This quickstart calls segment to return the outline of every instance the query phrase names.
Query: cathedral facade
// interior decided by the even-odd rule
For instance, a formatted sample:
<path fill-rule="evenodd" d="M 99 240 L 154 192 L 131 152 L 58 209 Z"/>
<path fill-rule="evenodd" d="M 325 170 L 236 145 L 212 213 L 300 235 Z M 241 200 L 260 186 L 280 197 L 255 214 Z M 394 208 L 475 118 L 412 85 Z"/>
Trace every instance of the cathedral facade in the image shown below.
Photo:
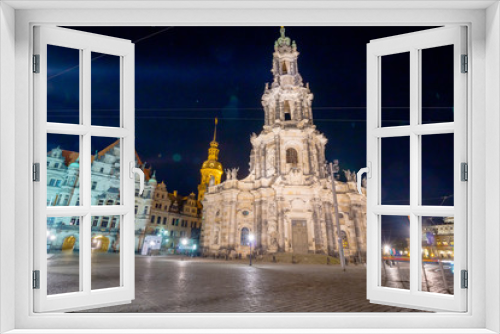
<path fill-rule="evenodd" d="M 275 42 L 272 71 L 274 79 L 272 85 L 267 84 L 262 98 L 264 113 L 264 125 L 260 134 L 251 134 L 250 172 L 247 177 L 238 180 L 237 169 L 226 170 L 226 179 L 223 183 L 209 185 L 203 199 L 203 219 L 201 241 L 202 252 L 210 255 L 234 252 L 241 254 L 248 254 L 253 235 L 252 249 L 261 254 L 284 252 L 303 254 L 311 253 L 335 255 L 338 251 L 340 237 L 346 258 L 363 257 L 366 251 L 366 194 L 357 193 L 354 173 L 346 172 L 347 182 L 335 181 L 339 210 L 340 232 L 336 229 L 331 176 L 327 175 L 325 153 L 326 137 L 317 130 L 314 124 L 312 108 L 313 95 L 308 84 L 304 85 L 298 69 L 298 55 L 296 42 L 285 36 L 285 30 L 281 27 L 281 37 Z"/>

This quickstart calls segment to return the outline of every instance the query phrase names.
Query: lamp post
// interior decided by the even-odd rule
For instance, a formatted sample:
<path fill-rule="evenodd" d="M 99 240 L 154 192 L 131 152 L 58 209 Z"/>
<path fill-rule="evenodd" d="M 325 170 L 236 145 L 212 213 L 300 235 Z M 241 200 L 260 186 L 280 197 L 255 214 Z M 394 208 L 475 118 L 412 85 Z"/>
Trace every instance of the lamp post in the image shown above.
<path fill-rule="evenodd" d="M 248 238 L 249 242 L 250 250 L 249 262 L 249 266 L 252 266 L 252 243 L 254 239 L 254 235 L 253 234 L 249 234 Z"/>
<path fill-rule="evenodd" d="M 332 184 L 333 204 L 335 211 L 335 216 L 337 233 L 338 241 L 339 254 L 339 258 L 343 271 L 345 271 L 345 262 L 343 245 L 340 230 L 340 225 L 338 205 L 336 189 L 334 173 L 338 173 L 339 169 L 338 160 L 334 160 L 334 163 L 328 163 L 327 165 L 329 168 L 330 175 Z"/>

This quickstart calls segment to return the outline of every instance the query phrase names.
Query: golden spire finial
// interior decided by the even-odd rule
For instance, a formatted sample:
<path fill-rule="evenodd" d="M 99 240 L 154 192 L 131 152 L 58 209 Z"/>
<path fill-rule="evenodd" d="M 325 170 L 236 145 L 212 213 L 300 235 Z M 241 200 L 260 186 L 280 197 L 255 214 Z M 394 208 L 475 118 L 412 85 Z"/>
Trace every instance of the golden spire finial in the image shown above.
<path fill-rule="evenodd" d="M 218 118 L 215 118 L 215 124 L 214 133 L 213 142 L 216 142 L 216 133 L 218 121 Z"/>

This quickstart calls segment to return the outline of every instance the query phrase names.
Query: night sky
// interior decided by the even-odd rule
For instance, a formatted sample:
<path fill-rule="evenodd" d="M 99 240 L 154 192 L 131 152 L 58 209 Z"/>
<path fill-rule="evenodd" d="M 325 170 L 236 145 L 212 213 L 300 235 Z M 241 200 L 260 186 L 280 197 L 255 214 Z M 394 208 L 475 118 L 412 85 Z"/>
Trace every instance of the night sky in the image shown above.
<path fill-rule="evenodd" d="M 274 42 L 279 36 L 279 27 L 78 27 L 74 29 L 136 41 L 136 97 L 136 150 L 143 161 L 156 170 L 157 180 L 164 180 L 170 192 L 177 190 L 182 194 L 196 192 L 200 177 L 199 169 L 207 156 L 209 144 L 213 135 L 214 117 L 220 118 L 216 138 L 220 144 L 220 160 L 224 168 L 240 167 L 239 178 L 247 176 L 251 145 L 249 140 L 252 132 L 259 133 L 264 123 L 261 99 L 266 82 L 272 82 L 271 68 Z M 316 127 L 329 139 L 326 149 L 326 160 L 338 159 L 341 169 L 356 171 L 366 165 L 366 44 L 371 40 L 426 29 L 428 27 L 286 27 L 286 35 L 296 42 L 300 53 L 298 67 L 305 83 L 309 82 L 314 95 L 313 114 Z M 78 98 L 78 60 L 67 50 L 49 51 L 49 73 L 48 120 L 60 122 L 77 122 Z M 442 196 L 453 194 L 452 171 L 453 152 L 449 152 L 453 144 L 453 135 L 439 135 L 424 139 L 423 166 L 423 191 L 424 204 L 453 205 L 452 196 L 443 203 Z M 423 79 L 426 85 L 423 91 L 424 122 L 453 120 L 453 77 L 450 66 L 442 65 L 449 48 L 437 52 L 425 51 L 423 58 Z M 383 125 L 403 125 L 408 121 L 409 97 L 408 93 L 409 72 L 405 55 L 398 55 L 383 60 Z M 117 82 L 118 64 L 115 57 L 94 54 L 92 65 L 92 96 L 93 124 L 116 125 L 118 87 Z M 382 200 L 384 204 L 405 204 L 409 196 L 409 145 L 406 138 L 384 139 L 382 160 L 387 162 L 382 171 Z M 100 150 L 110 142 L 96 138 L 93 142 L 93 150 Z M 69 143 L 58 143 L 64 148 L 75 150 Z M 57 143 L 49 142 L 48 150 Z"/>

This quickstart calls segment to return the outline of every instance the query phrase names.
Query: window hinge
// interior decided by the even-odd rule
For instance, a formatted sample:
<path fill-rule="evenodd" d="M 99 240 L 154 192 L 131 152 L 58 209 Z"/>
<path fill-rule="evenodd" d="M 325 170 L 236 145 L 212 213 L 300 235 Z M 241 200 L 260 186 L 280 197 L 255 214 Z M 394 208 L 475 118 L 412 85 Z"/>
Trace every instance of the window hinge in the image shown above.
<path fill-rule="evenodd" d="M 468 181 L 468 164 L 466 163 L 461 163 L 461 181 Z"/>
<path fill-rule="evenodd" d="M 468 271 L 466 270 L 461 270 L 461 288 L 463 289 L 467 289 L 468 287 Z"/>
<path fill-rule="evenodd" d="M 461 57 L 461 73 L 468 73 L 468 55 L 462 54 Z"/>
<path fill-rule="evenodd" d="M 33 57 L 33 73 L 40 73 L 40 55 L 38 54 L 34 54 Z"/>
<path fill-rule="evenodd" d="M 33 282 L 33 286 L 32 284 L 33 289 L 40 289 L 40 271 L 38 270 L 34 270 L 33 273 L 33 278 L 32 276 Z"/>
<path fill-rule="evenodd" d="M 40 164 L 38 163 L 34 163 L 33 166 L 33 181 L 38 182 L 40 181 Z"/>

